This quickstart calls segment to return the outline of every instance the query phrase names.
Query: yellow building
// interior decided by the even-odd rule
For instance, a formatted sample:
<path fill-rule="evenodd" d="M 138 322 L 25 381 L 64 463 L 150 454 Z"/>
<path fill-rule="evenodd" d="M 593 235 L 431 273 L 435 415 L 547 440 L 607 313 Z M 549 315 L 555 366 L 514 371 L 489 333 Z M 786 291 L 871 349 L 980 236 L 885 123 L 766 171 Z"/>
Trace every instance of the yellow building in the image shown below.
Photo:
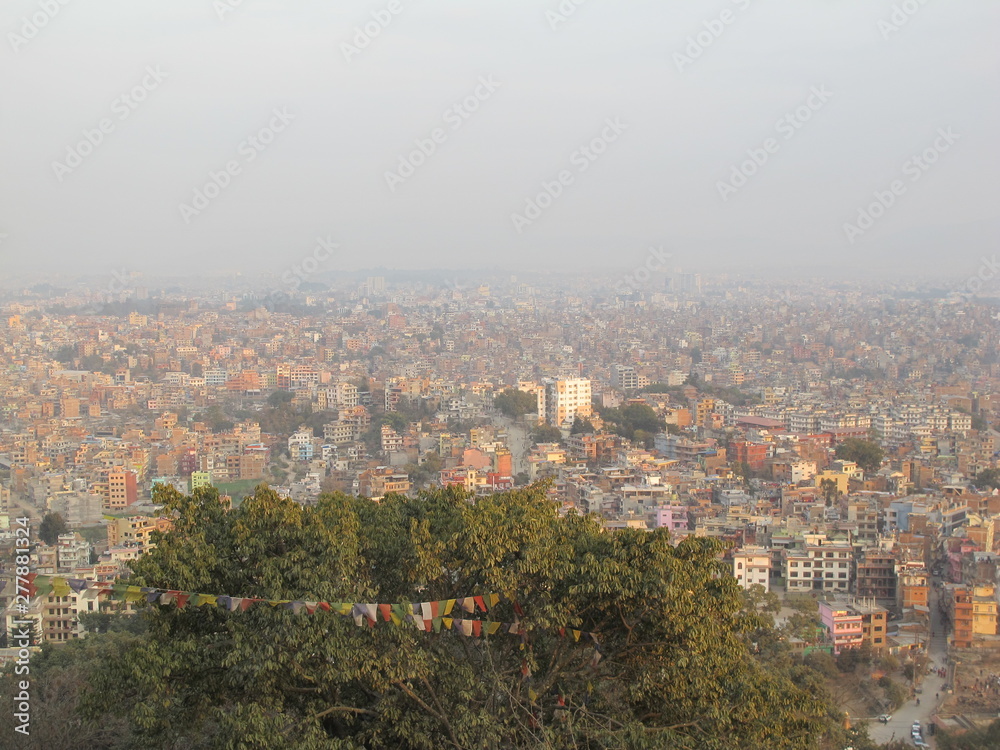
<path fill-rule="evenodd" d="M 998 604 L 993 585 L 986 586 L 976 586 L 973 591 L 972 607 L 973 613 L 973 636 L 982 635 L 998 635 Z"/>
<path fill-rule="evenodd" d="M 822 488 L 822 484 L 824 480 L 831 480 L 836 483 L 839 494 L 848 494 L 849 478 L 848 474 L 826 470 L 815 475 L 815 485 L 817 489 Z"/>
<path fill-rule="evenodd" d="M 709 421 L 714 411 L 716 403 L 714 399 L 708 398 L 697 401 L 695 415 L 695 422 L 696 426 L 703 427 L 710 426 Z"/>
<path fill-rule="evenodd" d="M 192 492 L 201 487 L 207 487 L 211 485 L 212 481 L 210 472 L 206 471 L 194 471 L 190 477 L 190 488 Z"/>

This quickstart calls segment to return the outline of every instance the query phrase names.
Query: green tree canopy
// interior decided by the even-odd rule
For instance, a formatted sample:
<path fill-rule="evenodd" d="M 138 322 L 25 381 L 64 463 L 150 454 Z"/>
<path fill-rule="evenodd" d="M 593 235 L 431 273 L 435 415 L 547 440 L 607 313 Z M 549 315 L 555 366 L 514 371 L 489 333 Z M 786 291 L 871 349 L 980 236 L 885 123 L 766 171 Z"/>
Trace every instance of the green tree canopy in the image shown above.
<path fill-rule="evenodd" d="M 557 427 L 545 424 L 539 424 L 531 432 L 531 438 L 536 443 L 561 443 L 563 439 L 561 430 Z"/>
<path fill-rule="evenodd" d="M 665 424 L 663 419 L 657 416 L 656 411 L 646 404 L 630 404 L 622 408 L 601 409 L 600 414 L 602 418 L 615 433 L 634 441 L 637 430 L 645 433 L 642 437 L 659 433 L 664 431 Z"/>
<path fill-rule="evenodd" d="M 1000 719 L 983 728 L 954 734 L 943 732 L 938 732 L 936 739 L 938 746 L 944 750 L 992 750 L 1000 746 Z"/>
<path fill-rule="evenodd" d="M 838 459 L 852 461 L 856 463 L 868 474 L 877 472 L 881 466 L 884 458 L 884 452 L 880 445 L 873 441 L 856 438 L 849 438 L 835 447 L 835 454 Z"/>
<path fill-rule="evenodd" d="M 509 417 L 514 418 L 537 411 L 537 396 L 517 389 L 506 389 L 494 398 L 494 405 L 500 412 Z"/>
<path fill-rule="evenodd" d="M 154 605 L 143 614 L 149 630 L 93 672 L 84 704 L 91 721 L 125 715 L 132 746 L 148 748 L 652 748 L 841 748 L 829 736 L 836 726 L 826 702 L 781 670 L 768 670 L 751 655 L 749 634 L 762 632 L 760 616 L 745 609 L 743 596 L 720 556 L 720 542 L 692 537 L 673 547 L 666 531 L 604 530 L 592 516 L 560 517 L 543 484 L 474 500 L 457 489 L 439 490 L 416 499 L 389 495 L 381 503 L 336 494 L 305 508 L 262 487 L 235 510 L 224 508 L 214 488 L 200 489 L 191 498 L 163 488 L 156 499 L 177 516 L 173 531 L 156 537 L 158 547 L 135 562 L 129 584 L 248 597 L 339 602 L 415 602 L 494 592 L 501 597 L 488 619 L 520 623 L 523 634 L 468 638 L 447 630 L 429 633 L 381 622 L 370 629 L 329 611 L 297 616 L 286 608 L 257 605 L 245 611 L 203 606 Z M 565 627 L 597 634 L 597 642 L 559 633 Z"/>
<path fill-rule="evenodd" d="M 991 488 L 993 489 L 1000 488 L 1000 470 L 996 469 L 987 469 L 982 471 L 976 476 L 975 481 L 976 486 L 980 488 Z"/>
<path fill-rule="evenodd" d="M 44 516 L 39 527 L 39 537 L 46 545 L 55 545 L 60 535 L 68 533 L 70 530 L 63 516 L 59 513 L 49 513 Z"/>

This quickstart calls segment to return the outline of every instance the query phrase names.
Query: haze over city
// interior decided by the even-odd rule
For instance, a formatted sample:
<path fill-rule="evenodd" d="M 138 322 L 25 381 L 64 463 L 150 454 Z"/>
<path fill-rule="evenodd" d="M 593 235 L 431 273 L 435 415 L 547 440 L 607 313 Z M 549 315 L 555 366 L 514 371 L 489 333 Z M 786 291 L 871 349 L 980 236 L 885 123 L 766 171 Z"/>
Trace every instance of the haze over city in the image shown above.
<path fill-rule="evenodd" d="M 0 747 L 21 750 L 428 750 L 909 750 L 1000 749 L 1000 266 L 996 175 L 1000 160 L 1000 5 L 994 0 L 503 0 L 372 0 L 336 3 L 313 0 L 8 0 L 0 10 L 0 694 Z"/>
<path fill-rule="evenodd" d="M 323 269 L 625 269 L 644 261 L 648 246 L 665 246 L 683 266 L 711 269 L 843 272 L 856 264 L 873 273 L 971 274 L 995 246 L 998 101 L 995 93 L 1000 51 L 994 41 L 1000 9 L 994 2 L 880 2 L 729 1 L 708 3 L 525 1 L 482 4 L 443 0 L 353 3 L 181 0 L 158 4 L 118 0 L 56 4 L 54 13 L 29 0 L 16 0 L 0 11 L 6 42 L 0 88 L 3 179 L 0 194 L 0 268 L 5 276 L 36 271 L 106 275 L 117 269 L 147 272 L 281 272 L 320 237 L 333 237 L 341 249 Z M 897 179 L 905 190 L 870 228 L 852 237 L 845 228 Z M 572 180 L 530 224 L 511 220 L 565 170 Z M 181 209 L 233 161 L 241 172 L 195 215 Z M 403 180 L 388 179 L 437 128 L 443 132 L 433 151 Z M 767 158 L 737 190 L 720 189 L 753 154 Z M 623 127 L 595 158 L 579 157 L 612 120 Z M 265 145 L 247 140 L 272 124 L 281 126 Z M 91 153 L 85 141 L 105 119 L 108 127 Z M 911 160 L 931 149 L 934 162 L 916 168 Z"/>

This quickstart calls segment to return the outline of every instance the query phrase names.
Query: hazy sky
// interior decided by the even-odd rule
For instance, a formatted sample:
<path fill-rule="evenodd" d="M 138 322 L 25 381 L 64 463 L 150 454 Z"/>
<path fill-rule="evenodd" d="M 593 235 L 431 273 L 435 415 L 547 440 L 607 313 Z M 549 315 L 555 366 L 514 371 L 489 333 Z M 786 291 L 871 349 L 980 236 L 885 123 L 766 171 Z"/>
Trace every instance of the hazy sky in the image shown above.
<path fill-rule="evenodd" d="M 4 0 L 0 19 L 0 273 L 42 269 L 61 272 L 283 270 L 316 252 L 319 236 L 339 244 L 332 253 L 318 252 L 322 268 L 635 267 L 648 261 L 650 245 L 663 246 L 676 265 L 701 269 L 814 264 L 969 275 L 997 250 L 1000 110 L 1000 4 L 993 0 L 724 0 L 681 2 L 665 0 L 404 0 L 361 2 L 242 0 Z M 528 200 L 546 191 L 557 195 L 526 215 Z M 194 203 L 214 173 L 223 186 Z"/>

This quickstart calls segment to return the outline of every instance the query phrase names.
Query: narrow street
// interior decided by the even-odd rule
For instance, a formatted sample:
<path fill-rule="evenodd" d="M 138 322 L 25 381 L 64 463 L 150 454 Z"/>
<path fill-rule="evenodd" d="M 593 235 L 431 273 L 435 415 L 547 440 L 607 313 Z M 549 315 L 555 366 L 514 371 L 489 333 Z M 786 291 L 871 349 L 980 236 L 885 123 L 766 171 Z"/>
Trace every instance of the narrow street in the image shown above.
<path fill-rule="evenodd" d="M 947 679 L 938 677 L 934 669 L 947 666 L 947 638 L 938 610 L 939 589 L 932 585 L 929 600 L 931 620 L 931 629 L 934 634 L 929 649 L 930 673 L 921 678 L 919 685 L 922 690 L 916 697 L 920 699 L 920 706 L 916 705 L 915 699 L 910 700 L 892 714 L 892 719 L 885 726 L 876 719 L 869 721 L 869 734 L 875 742 L 884 743 L 894 739 L 910 740 L 912 722 L 919 721 L 923 728 L 924 739 L 931 747 L 935 747 L 935 738 L 928 733 L 928 726 L 939 704 L 944 700 L 943 687 Z"/>
<path fill-rule="evenodd" d="M 508 444 L 512 457 L 513 472 L 516 476 L 520 472 L 528 473 L 527 456 L 531 446 L 531 441 L 528 429 L 522 424 L 502 415 L 493 416 L 495 425 L 507 431 L 509 437 Z"/>

